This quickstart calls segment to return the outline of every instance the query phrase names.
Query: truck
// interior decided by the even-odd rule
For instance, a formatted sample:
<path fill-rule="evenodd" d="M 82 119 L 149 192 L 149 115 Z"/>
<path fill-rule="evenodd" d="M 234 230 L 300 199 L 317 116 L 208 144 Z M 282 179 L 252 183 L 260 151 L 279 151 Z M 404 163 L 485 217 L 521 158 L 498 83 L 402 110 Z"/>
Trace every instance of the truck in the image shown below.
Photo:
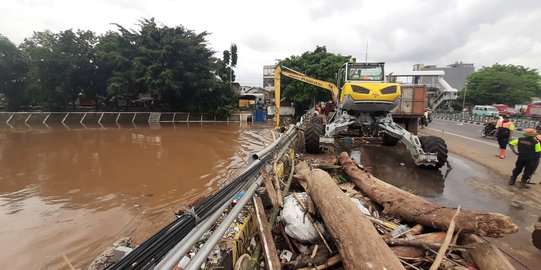
<path fill-rule="evenodd" d="M 319 153 L 322 145 L 333 145 L 335 136 L 346 131 L 355 131 L 360 137 L 377 137 L 382 139 L 383 144 L 393 146 L 401 142 L 407 147 L 416 165 L 426 168 L 441 168 L 447 161 L 447 147 L 442 137 L 432 136 L 417 137 L 416 133 L 418 117 L 424 113 L 424 100 L 426 89 L 411 87 L 404 89 L 407 94 L 403 95 L 400 83 L 385 83 L 384 62 L 358 63 L 352 61 L 342 65 L 337 74 L 337 84 L 313 78 L 295 70 L 283 66 L 277 65 L 274 73 L 276 106 L 275 111 L 277 126 L 280 122 L 280 83 L 282 75 L 287 77 L 326 89 L 331 92 L 336 109 L 325 125 L 319 118 L 314 118 L 305 129 L 305 148 L 308 153 Z M 392 114 L 394 109 L 398 117 L 394 120 Z"/>
<path fill-rule="evenodd" d="M 537 118 L 541 117 L 541 101 L 535 101 L 529 104 L 528 104 L 524 112 L 524 116 L 533 117 Z"/>
<path fill-rule="evenodd" d="M 501 116 L 510 116 L 518 114 L 518 111 L 513 108 L 509 107 L 508 105 L 502 104 L 495 104 L 491 105 L 494 107 L 498 110 L 498 114 Z"/>

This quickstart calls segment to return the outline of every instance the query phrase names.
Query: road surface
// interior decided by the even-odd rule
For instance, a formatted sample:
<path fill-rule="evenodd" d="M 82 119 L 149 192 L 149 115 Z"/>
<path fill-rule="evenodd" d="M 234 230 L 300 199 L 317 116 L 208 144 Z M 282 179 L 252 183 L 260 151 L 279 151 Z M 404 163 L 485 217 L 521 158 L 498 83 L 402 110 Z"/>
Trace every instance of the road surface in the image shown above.
<path fill-rule="evenodd" d="M 498 146 L 496 141 L 490 138 L 482 138 L 480 134 L 483 125 L 464 123 L 438 119 L 434 119 L 427 129 L 420 129 L 419 136 L 430 135 L 442 137 L 446 141 L 450 155 L 451 167 L 461 170 L 460 174 L 465 173 L 458 185 L 463 185 L 461 194 L 455 194 L 455 200 L 463 199 L 462 204 L 480 208 L 486 210 L 498 212 L 511 216 L 519 228 L 519 232 L 500 239 L 486 239 L 499 246 L 501 250 L 509 256 L 510 260 L 517 269 L 538 269 L 541 264 L 541 251 L 535 248 L 531 243 L 531 235 L 534 223 L 541 214 L 540 210 L 541 200 L 541 184 L 531 185 L 531 189 L 518 189 L 518 185 L 510 186 L 507 183 L 517 157 L 508 149 L 507 158 L 502 160 L 495 156 L 498 152 Z M 533 176 L 532 181 L 537 183 L 541 182 L 541 170 Z M 512 136 L 517 137 L 521 135 L 521 131 L 516 131 Z M 448 185 L 455 185 L 447 179 L 445 183 L 446 189 Z M 477 206 L 471 204 L 477 201 Z M 474 163 L 480 163 L 481 167 Z"/>

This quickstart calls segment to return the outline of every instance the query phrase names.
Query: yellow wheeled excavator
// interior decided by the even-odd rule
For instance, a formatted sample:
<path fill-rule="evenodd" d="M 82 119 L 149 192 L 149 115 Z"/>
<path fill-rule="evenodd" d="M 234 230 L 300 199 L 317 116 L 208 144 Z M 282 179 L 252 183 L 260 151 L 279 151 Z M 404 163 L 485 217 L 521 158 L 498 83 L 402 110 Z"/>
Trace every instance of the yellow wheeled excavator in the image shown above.
<path fill-rule="evenodd" d="M 347 62 L 339 69 L 337 75 L 337 84 L 312 78 L 302 73 L 280 65 L 275 67 L 274 80 L 276 106 L 275 115 L 277 126 L 280 122 L 280 85 L 282 76 L 287 77 L 329 90 L 336 105 L 336 110 L 326 125 L 316 117 L 305 129 L 305 145 L 307 152 L 316 153 L 320 151 L 320 146 L 324 144 L 334 144 L 334 137 L 337 133 L 353 129 L 358 130 L 358 135 L 364 137 L 381 137 L 384 145 L 395 145 L 400 141 L 405 144 L 418 166 L 433 168 L 441 168 L 447 160 L 447 147 L 442 138 L 433 136 L 418 137 L 393 121 L 390 111 L 401 103 L 401 88 L 399 83 L 385 83 L 384 62 L 363 63 Z"/>

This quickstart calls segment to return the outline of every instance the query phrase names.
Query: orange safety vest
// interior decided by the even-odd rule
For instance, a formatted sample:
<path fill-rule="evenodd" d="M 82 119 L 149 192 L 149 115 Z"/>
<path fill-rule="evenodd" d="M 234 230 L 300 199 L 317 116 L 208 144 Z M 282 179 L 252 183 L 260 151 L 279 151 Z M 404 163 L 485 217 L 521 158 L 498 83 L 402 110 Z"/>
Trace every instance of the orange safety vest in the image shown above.
<path fill-rule="evenodd" d="M 510 121 L 506 121 L 508 122 L 502 122 L 497 124 L 496 126 L 498 130 L 497 133 L 497 137 L 500 138 L 510 138 L 511 134 L 511 131 L 514 130 L 514 126 L 512 122 Z"/>
<path fill-rule="evenodd" d="M 502 127 L 507 129 L 511 129 L 509 128 L 514 125 L 513 124 L 510 120 L 509 122 L 501 122 L 497 124 L 497 127 Z"/>

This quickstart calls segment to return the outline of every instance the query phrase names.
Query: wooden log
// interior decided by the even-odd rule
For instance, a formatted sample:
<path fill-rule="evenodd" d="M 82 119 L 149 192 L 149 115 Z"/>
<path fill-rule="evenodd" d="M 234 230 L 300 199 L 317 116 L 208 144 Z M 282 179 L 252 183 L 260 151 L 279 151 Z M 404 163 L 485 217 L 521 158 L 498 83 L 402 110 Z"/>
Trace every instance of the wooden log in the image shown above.
<path fill-rule="evenodd" d="M 459 206 L 452 218 L 444 240 L 438 252 L 434 262 L 431 266 L 429 270 L 435 270 L 439 269 L 440 266 L 446 253 L 453 238 L 455 226 L 455 221 L 460 212 L 460 206 Z"/>
<path fill-rule="evenodd" d="M 270 177 L 266 171 L 265 170 L 262 174 L 263 177 L 266 190 L 272 205 L 276 208 L 279 207 L 278 196 L 276 191 L 273 185 L 272 181 Z"/>
<path fill-rule="evenodd" d="M 434 241 L 433 239 L 427 238 L 421 238 L 419 239 L 408 240 L 404 239 L 385 239 L 385 242 L 390 246 L 401 246 L 414 247 L 424 249 L 429 248 L 434 250 L 438 250 L 441 246 L 442 241 Z"/>
<path fill-rule="evenodd" d="M 385 243 L 372 224 L 353 203 L 349 197 L 340 190 L 328 173 L 319 169 L 311 170 L 305 162 L 302 162 L 295 167 L 295 178 L 303 182 L 307 192 L 312 199 L 323 218 L 326 227 L 334 239 L 343 262 L 345 269 L 353 269 L 357 270 L 368 269 L 405 269 L 391 250 Z"/>
<path fill-rule="evenodd" d="M 300 268 L 297 270 L 319 270 L 326 269 L 334 265 L 338 264 L 341 260 L 340 256 L 336 255 L 338 256 L 334 256 L 328 259 L 327 262 L 322 265 L 316 267 L 304 268 Z"/>
<path fill-rule="evenodd" d="M 253 198 L 258 227 L 259 233 L 261 240 L 264 253 L 265 261 L 266 266 L 267 264 L 267 269 L 272 270 L 281 270 L 281 264 L 277 252 L 273 238 L 270 226 L 267 220 L 263 204 L 260 197 L 254 196 Z"/>
<path fill-rule="evenodd" d="M 472 248 L 468 248 L 468 253 L 475 263 L 479 270 L 513 270 L 515 269 L 498 248 L 493 244 L 484 240 L 480 237 L 476 235 L 470 234 L 463 238 L 460 244 L 468 244 L 467 246 Z"/>
<path fill-rule="evenodd" d="M 386 183 L 373 176 L 369 173 L 358 168 L 348 154 L 344 152 L 339 155 L 339 161 L 348 177 L 365 193 L 374 201 L 384 207 L 384 213 L 398 216 L 407 221 L 413 223 L 420 224 L 442 230 L 447 230 L 457 209 L 440 206 L 433 204 L 417 196 Z M 462 210 L 455 220 L 457 230 L 467 233 L 472 233 L 483 236 L 497 237 L 501 237 L 505 234 L 513 233 L 518 231 L 518 226 L 513 223 L 510 217 L 499 213 Z"/>
<path fill-rule="evenodd" d="M 404 246 L 394 246 L 390 248 L 396 256 L 401 258 L 405 257 L 410 258 L 421 258 L 425 256 L 425 254 L 424 249 L 420 248 Z"/>

